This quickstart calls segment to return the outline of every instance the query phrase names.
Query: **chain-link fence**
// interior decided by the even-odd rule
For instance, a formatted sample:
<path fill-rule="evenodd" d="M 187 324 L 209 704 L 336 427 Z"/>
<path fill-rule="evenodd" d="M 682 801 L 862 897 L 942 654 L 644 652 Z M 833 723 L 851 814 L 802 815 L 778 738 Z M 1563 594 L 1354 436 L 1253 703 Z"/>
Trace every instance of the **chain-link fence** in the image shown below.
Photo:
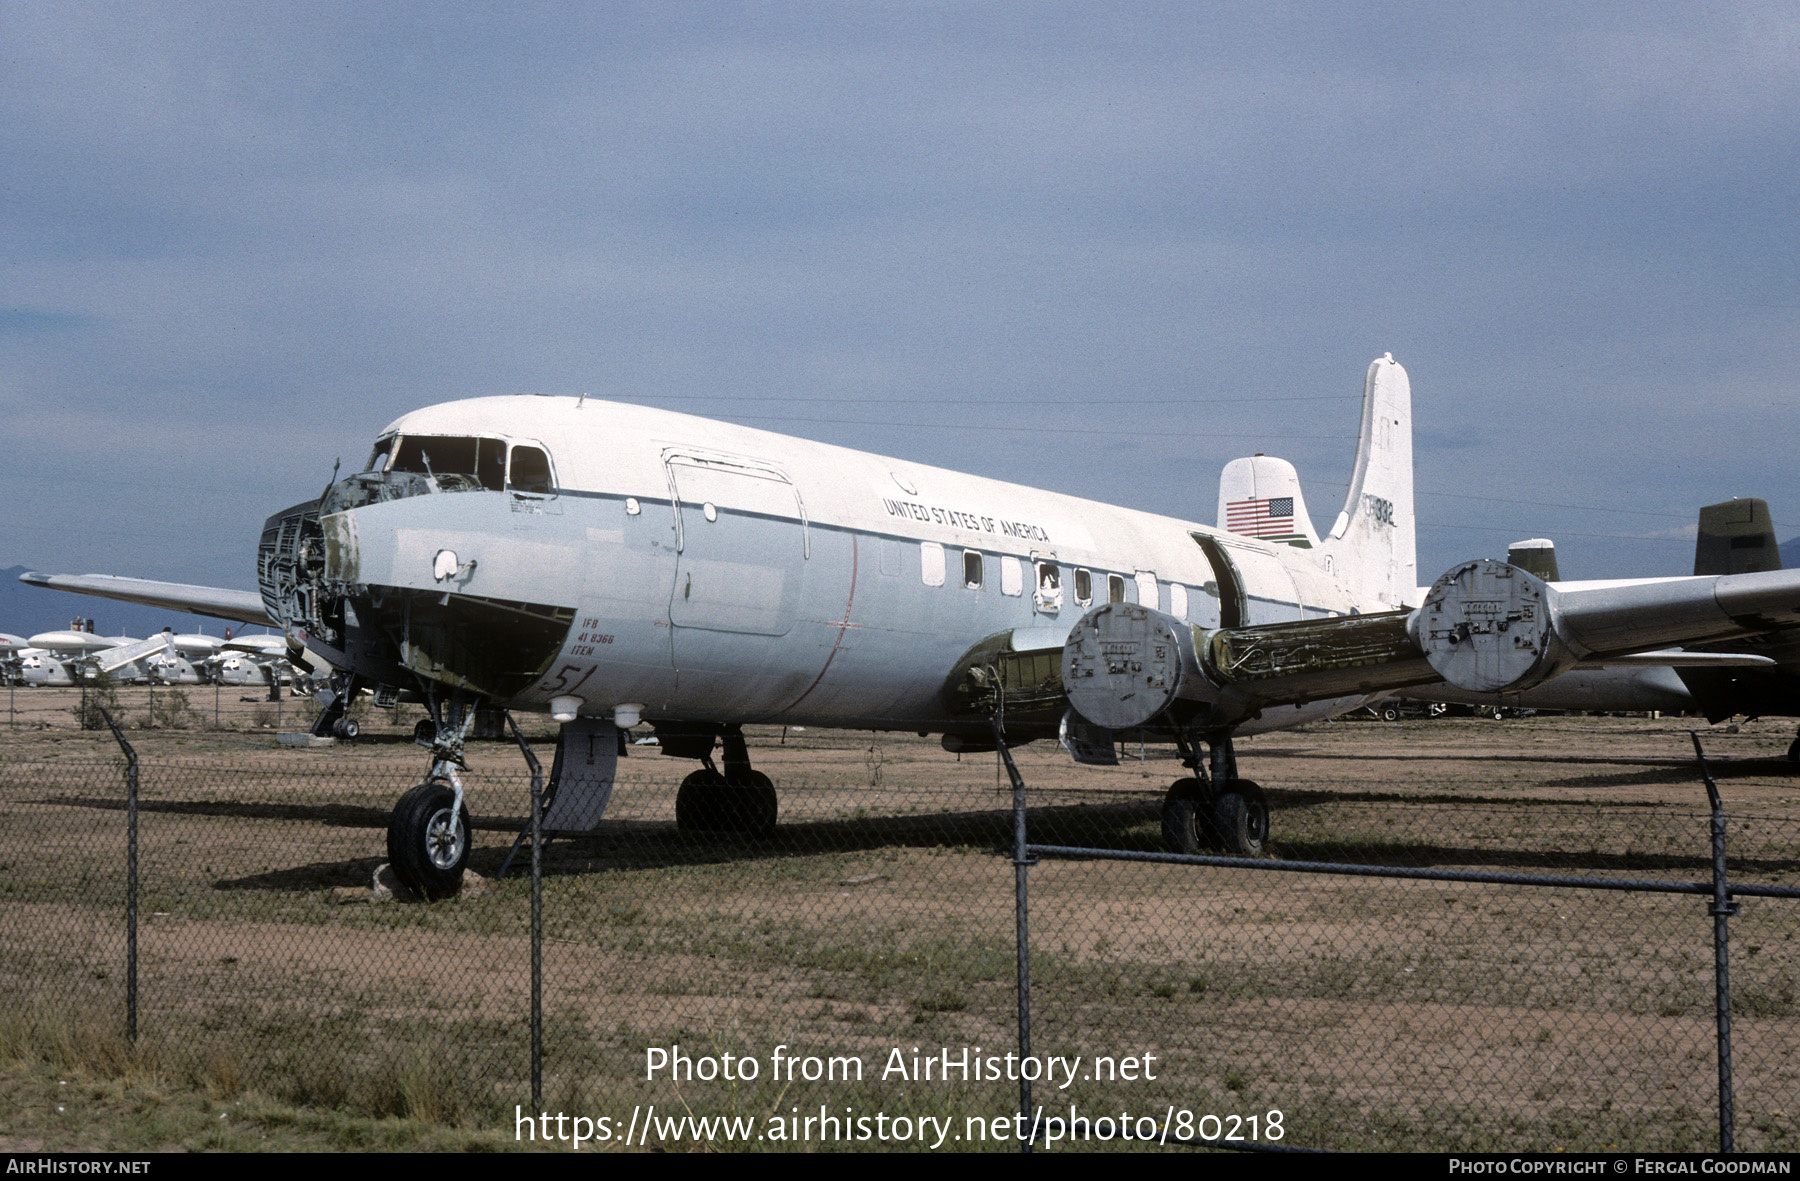
<path fill-rule="evenodd" d="M 1031 870 L 1032 1058 L 1054 1061 L 1033 1092 L 1046 1117 L 1075 1117 L 1092 1146 L 1123 1147 L 1146 1129 L 1268 1136 L 1271 1111 L 1288 1145 L 1357 1149 L 1706 1149 L 1717 1143 L 1712 924 L 1706 899 L 1084 860 L 1045 862 Z M 674 823 L 674 786 L 691 765 L 634 746 L 597 835 L 551 842 L 543 854 L 543 1104 L 535 1111 L 585 1118 L 592 1141 L 783 1145 L 1017 1147 L 1018 1041 L 1011 789 L 993 756 L 950 756 L 925 739 L 767 730 L 752 734 L 751 754 L 781 788 L 781 825 L 772 838 L 682 833 Z M 529 885 L 520 869 L 443 904 L 370 903 L 392 802 L 425 771 L 425 752 L 397 739 L 324 750 L 244 749 L 244 739 L 198 737 L 174 755 L 143 749 L 139 798 L 139 1039 L 165 1072 L 222 1093 L 252 1089 L 296 1104 L 429 1118 L 569 1142 L 576 1126 L 531 1118 Z M 1679 728 L 1567 721 L 1506 729 L 1482 722 L 1323 727 L 1245 744 L 1241 754 L 1275 803 L 1274 859 L 1702 881 L 1711 869 L 1706 800 Z M 7 746 L 0 777 L 0 986 L 29 1019 L 72 1036 L 125 1024 L 126 823 L 121 761 L 87 736 L 43 748 Z M 1799 903 L 1751 897 L 1731 924 L 1738 1147 L 1792 1151 L 1800 1141 Z M 1171 758 L 1090 770 L 1040 744 L 1021 750 L 1032 843 L 1143 851 L 1160 849 L 1162 790 L 1183 772 Z M 1774 736 L 1723 761 L 1732 882 L 1800 883 L 1800 803 Z M 514 745 L 471 744 L 472 870 L 492 879 L 526 816 L 528 775 Z M 1522 743 L 1501 775 L 1473 757 Z"/>

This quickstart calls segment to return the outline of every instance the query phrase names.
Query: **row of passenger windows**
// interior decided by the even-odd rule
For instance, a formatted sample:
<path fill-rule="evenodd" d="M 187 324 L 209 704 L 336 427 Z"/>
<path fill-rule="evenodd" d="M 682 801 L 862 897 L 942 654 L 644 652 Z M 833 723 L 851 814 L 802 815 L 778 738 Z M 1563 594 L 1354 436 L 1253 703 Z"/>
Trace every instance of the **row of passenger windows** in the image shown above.
<path fill-rule="evenodd" d="M 1127 601 L 1127 578 L 1121 574 L 1105 574 L 1103 588 L 1094 572 L 1077 566 L 1072 573 L 1074 603 L 1083 609 L 1094 605 L 1096 592 L 1103 589 L 1106 602 Z M 1063 569 L 1055 561 L 1034 561 L 1034 603 L 1041 612 L 1053 613 L 1061 609 L 1064 600 Z M 944 586 L 947 573 L 946 550 L 939 542 L 921 542 L 921 579 L 926 586 Z M 989 556 L 976 549 L 961 550 L 961 579 L 963 588 L 981 590 L 987 585 Z M 1005 555 L 998 557 L 1001 593 L 1017 597 L 1024 593 L 1024 564 L 1019 558 Z M 1159 610 L 1164 609 L 1155 575 L 1146 571 L 1135 576 L 1138 603 Z M 1186 619 L 1189 608 L 1189 589 L 1182 584 L 1168 583 L 1168 613 Z M 898 574 L 898 542 L 883 542 L 882 573 Z"/>

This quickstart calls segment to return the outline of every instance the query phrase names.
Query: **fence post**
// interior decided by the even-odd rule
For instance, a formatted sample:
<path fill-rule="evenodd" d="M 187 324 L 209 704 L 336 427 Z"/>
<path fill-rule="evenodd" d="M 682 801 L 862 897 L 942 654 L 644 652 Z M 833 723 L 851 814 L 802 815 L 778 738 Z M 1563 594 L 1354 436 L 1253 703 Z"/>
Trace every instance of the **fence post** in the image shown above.
<path fill-rule="evenodd" d="M 532 1105 L 534 1112 L 542 1112 L 542 979 L 541 818 L 542 770 L 539 761 L 531 750 L 510 712 L 503 713 L 530 770 L 530 830 L 532 843 L 530 886 L 530 1044 Z"/>
<path fill-rule="evenodd" d="M 125 739 L 109 712 L 100 706 L 101 713 L 127 760 L 126 772 L 127 855 L 127 895 L 126 918 L 127 950 L 126 988 L 127 1031 L 128 1040 L 135 1045 L 138 1034 L 137 1007 L 138 959 L 137 920 L 138 862 L 138 761 L 134 749 Z"/>
<path fill-rule="evenodd" d="M 1034 859 L 1027 856 L 1027 843 L 1024 782 L 1005 742 L 1003 724 L 1003 688 L 996 673 L 994 680 L 998 704 L 992 720 L 997 749 L 1011 779 L 1013 795 L 1013 822 L 1015 881 L 1015 906 L 1017 961 L 1017 1000 L 1019 1053 L 1021 1062 L 1030 1056 L 1030 994 L 1027 872 Z M 1021 1133 L 1029 1126 L 1033 1129 L 1031 1134 L 1021 1135 L 1021 1152 L 1028 1154 L 1033 1152 L 1036 1125 L 1032 1122 L 1032 1102 L 1031 1083 L 1021 1068 L 1020 1089 Z"/>
<path fill-rule="evenodd" d="M 1718 1070 L 1718 1108 L 1720 1153 L 1734 1153 L 1734 1106 L 1731 1054 L 1731 1010 L 1729 977 L 1728 928 L 1729 918 L 1739 912 L 1739 905 L 1731 899 L 1728 890 L 1725 840 L 1726 826 L 1721 799 L 1705 758 L 1697 731 L 1690 732 L 1709 798 L 1713 886 L 1713 894 L 1709 912 L 1714 918 L 1715 982 Z"/>

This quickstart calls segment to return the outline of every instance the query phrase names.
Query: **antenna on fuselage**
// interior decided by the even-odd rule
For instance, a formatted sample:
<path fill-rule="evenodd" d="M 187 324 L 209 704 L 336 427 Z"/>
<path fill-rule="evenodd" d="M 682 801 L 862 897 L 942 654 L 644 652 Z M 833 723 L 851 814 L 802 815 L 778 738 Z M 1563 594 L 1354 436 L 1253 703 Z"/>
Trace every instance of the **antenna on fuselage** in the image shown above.
<path fill-rule="evenodd" d="M 578 396 L 578 410 L 584 404 L 587 394 L 585 390 Z"/>

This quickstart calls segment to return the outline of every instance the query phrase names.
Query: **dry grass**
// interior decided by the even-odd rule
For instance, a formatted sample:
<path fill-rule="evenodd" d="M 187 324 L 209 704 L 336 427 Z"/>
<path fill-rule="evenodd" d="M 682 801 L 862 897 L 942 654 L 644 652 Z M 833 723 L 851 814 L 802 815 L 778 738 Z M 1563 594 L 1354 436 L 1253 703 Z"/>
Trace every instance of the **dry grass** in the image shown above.
<path fill-rule="evenodd" d="M 1162 1114 L 1170 1105 L 1225 1114 L 1282 1108 L 1293 1142 L 1357 1148 L 1705 1147 L 1711 1134 L 1711 926 L 1700 900 L 1061 861 L 1032 871 L 1034 1045 L 1041 1053 L 1157 1054 L 1158 1079 L 1038 1089 L 1044 1103 Z M 911 737 L 757 733 L 752 752 L 782 790 L 783 828 L 771 840 L 694 839 L 673 830 L 673 787 L 688 767 L 636 747 L 599 835 L 551 844 L 545 859 L 547 1096 L 552 1107 L 627 1118 L 633 1105 L 763 1117 L 797 1107 L 994 1116 L 1017 1101 L 1013 1083 L 940 1084 L 874 1077 L 892 1049 L 1012 1045 L 1014 948 L 1008 798 L 991 757 L 959 759 Z M 192 730 L 142 732 L 143 1030 L 132 1072 L 71 1033 L 67 1051 L 93 1077 L 184 1088 L 205 1103 L 249 1103 L 365 1124 L 493 1135 L 526 1097 L 527 899 L 522 882 L 443 906 L 333 906 L 331 888 L 363 883 L 381 858 L 387 807 L 421 770 L 422 752 L 398 739 L 321 752 L 274 750 L 266 737 Z M 1680 721 L 1547 719 L 1322 726 L 1244 742 L 1243 767 L 1275 796 L 1280 857 L 1692 880 L 1707 874 L 1704 802 Z M 110 751 L 93 736 L 49 729 L 0 739 L 0 987 L 39 1000 L 79 989 L 97 1029 L 118 1028 L 122 823 Z M 1799 1141 L 1796 906 L 1750 901 L 1734 926 L 1740 1146 L 1791 1150 Z M 1178 769 L 1166 758 L 1110 769 L 1077 768 L 1042 743 L 1021 750 L 1037 840 L 1154 849 L 1160 793 Z M 1734 874 L 1791 884 L 1800 879 L 1800 781 L 1779 761 L 1789 727 L 1765 722 L 1708 739 L 1733 816 Z M 525 798 L 516 749 L 478 745 L 470 782 L 481 873 L 497 870 Z M 750 1053 L 766 1066 L 760 1079 L 736 1084 L 645 1080 L 644 1048 L 678 1042 L 693 1053 Z M 859 1055 L 870 1072 L 861 1085 L 772 1081 L 765 1062 L 779 1043 L 801 1054 Z M 0 1057 L 46 1066 L 55 1023 L 0 1025 Z"/>

